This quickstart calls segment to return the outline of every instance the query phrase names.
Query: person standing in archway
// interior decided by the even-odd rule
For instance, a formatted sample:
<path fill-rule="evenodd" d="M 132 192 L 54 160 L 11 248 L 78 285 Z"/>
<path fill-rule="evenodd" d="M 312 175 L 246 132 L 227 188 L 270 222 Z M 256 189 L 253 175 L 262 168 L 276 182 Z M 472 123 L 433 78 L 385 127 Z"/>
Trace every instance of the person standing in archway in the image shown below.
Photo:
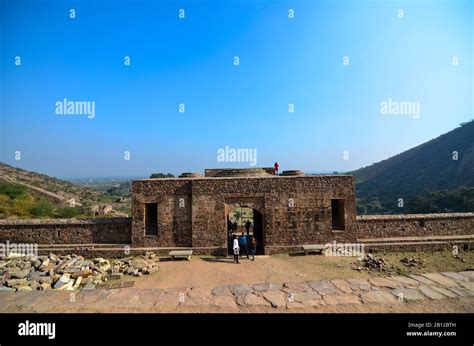
<path fill-rule="evenodd" d="M 274 167 L 274 174 L 277 175 L 278 175 L 279 166 L 278 162 L 275 162 Z"/>
<path fill-rule="evenodd" d="M 251 224 L 251 223 L 248 219 L 245 224 L 246 232 L 248 237 L 250 234 L 249 235 Z"/>
<path fill-rule="evenodd" d="M 250 238 L 249 249 L 250 247 L 250 252 L 252 256 L 252 261 L 256 260 L 255 259 L 257 243 L 255 236 L 251 236 Z"/>
<path fill-rule="evenodd" d="M 234 262 L 238 264 L 239 264 L 239 243 L 236 235 L 234 233 L 233 238 L 233 244 Z"/>
<path fill-rule="evenodd" d="M 240 238 L 240 243 L 241 251 L 242 253 L 245 249 L 245 254 L 249 260 L 248 242 L 247 235 L 246 237 L 243 231 L 242 232 L 242 236 Z"/>

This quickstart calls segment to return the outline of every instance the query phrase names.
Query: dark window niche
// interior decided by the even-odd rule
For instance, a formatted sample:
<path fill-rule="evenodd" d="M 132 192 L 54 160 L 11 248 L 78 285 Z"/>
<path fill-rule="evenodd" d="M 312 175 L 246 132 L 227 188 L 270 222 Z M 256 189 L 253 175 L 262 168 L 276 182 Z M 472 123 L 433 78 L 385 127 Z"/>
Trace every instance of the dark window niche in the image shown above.
<path fill-rule="evenodd" d="M 335 230 L 344 230 L 345 228 L 345 218 L 344 203 L 344 199 L 332 199 L 331 202 L 331 209 L 332 229 Z"/>
<path fill-rule="evenodd" d="M 157 203 L 146 203 L 145 206 L 145 235 L 158 235 L 158 207 Z"/>

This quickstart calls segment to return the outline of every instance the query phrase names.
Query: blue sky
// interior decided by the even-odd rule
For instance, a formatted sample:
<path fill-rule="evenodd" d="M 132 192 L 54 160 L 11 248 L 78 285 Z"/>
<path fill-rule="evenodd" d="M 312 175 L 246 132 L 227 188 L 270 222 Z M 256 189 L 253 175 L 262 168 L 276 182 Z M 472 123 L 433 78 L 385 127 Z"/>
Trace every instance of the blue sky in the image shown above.
<path fill-rule="evenodd" d="M 348 171 L 380 161 L 447 132 L 473 117 L 473 1 L 266 1 L 262 0 L 222 1 L 88 1 L 0 0 L 0 66 L 1 162 L 58 177 L 99 176 L 146 176 L 154 172 L 202 171 L 211 167 L 249 167 L 249 163 L 217 162 L 217 150 L 224 147 L 257 149 L 257 166 L 271 166 L 278 160 L 281 169 L 302 169 L 306 171 Z M 76 101 L 95 101 L 96 118 L 78 115 L 56 115 L 55 102 L 65 99 Z M 380 103 L 387 100 L 420 102 L 420 116 L 380 114 Z M 131 56 L 131 66 L 124 66 L 124 56 Z M 295 9 L 295 19 L 288 18 L 288 9 Z M 235 56 L 241 58 L 239 67 L 232 64 Z M 180 103 L 186 105 L 184 114 L 177 111 Z M 180 8 L 185 10 L 185 20 L 178 17 Z M 76 10 L 76 19 L 69 18 L 71 8 Z M 16 56 L 21 57 L 21 66 L 14 65 Z M 289 103 L 294 104 L 294 113 L 287 112 Z M 343 65 L 343 56 L 349 56 L 349 65 Z M 124 160 L 124 151 L 130 151 L 130 160 Z M 16 151 L 21 151 L 21 160 L 15 160 Z M 453 65 L 453 56 L 458 57 L 459 65 Z M 344 160 L 343 151 L 349 152 L 349 160 Z"/>

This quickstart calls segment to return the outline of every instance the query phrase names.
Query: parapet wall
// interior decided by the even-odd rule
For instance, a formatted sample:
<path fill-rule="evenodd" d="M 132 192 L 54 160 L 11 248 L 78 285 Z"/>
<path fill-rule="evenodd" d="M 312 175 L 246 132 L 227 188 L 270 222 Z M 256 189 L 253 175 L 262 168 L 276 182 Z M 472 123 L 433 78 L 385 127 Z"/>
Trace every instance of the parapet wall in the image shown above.
<path fill-rule="evenodd" d="M 474 234 L 474 213 L 442 213 L 438 214 L 417 214 L 395 215 L 377 215 L 357 216 L 356 221 L 357 235 L 357 239 L 378 238 L 403 237 L 432 236 L 470 235 Z"/>
<path fill-rule="evenodd" d="M 0 220 L 0 242 L 10 241 L 20 243 L 55 244 L 132 244 L 132 218 L 102 218 L 100 219 L 86 219 L 82 220 L 68 219 Z M 358 216 L 353 225 L 358 241 L 381 238 L 444 236 L 474 235 L 474 213 L 448 213 L 444 214 L 378 215 Z M 299 243 L 280 236 L 281 241 L 276 244 L 273 240 L 269 245 L 268 253 L 293 251 L 297 248 Z M 354 232 L 347 233 L 347 240 L 343 231 L 337 233 L 337 241 L 354 241 Z M 180 246 L 190 247 L 187 240 L 175 245 Z M 324 243 L 332 240 L 324 238 L 319 241 Z M 157 246 L 154 244 L 145 244 L 145 246 Z M 304 228 L 297 232 L 305 233 Z M 303 240 L 300 244 L 309 242 Z"/>
<path fill-rule="evenodd" d="M 100 219 L 43 219 L 21 220 L 0 220 L 0 242 L 8 241 L 19 243 L 56 244 L 130 244 L 131 240 L 131 218 L 102 218 Z"/>
<path fill-rule="evenodd" d="M 258 176 L 262 176 L 275 175 L 273 167 L 255 167 L 257 168 L 234 169 L 205 169 L 204 176 L 207 177 L 241 177 Z"/>

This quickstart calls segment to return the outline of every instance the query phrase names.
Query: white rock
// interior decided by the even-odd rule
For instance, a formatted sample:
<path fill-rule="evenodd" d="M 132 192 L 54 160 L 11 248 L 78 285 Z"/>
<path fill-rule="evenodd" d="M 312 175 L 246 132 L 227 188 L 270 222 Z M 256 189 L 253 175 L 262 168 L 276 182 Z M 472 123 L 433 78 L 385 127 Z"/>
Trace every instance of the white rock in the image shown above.
<path fill-rule="evenodd" d="M 82 281 L 82 277 L 80 275 L 76 280 L 73 286 L 74 289 L 78 289 Z"/>
<path fill-rule="evenodd" d="M 64 273 L 54 285 L 55 290 L 60 288 L 66 284 L 70 281 L 70 274 L 66 273 Z"/>

